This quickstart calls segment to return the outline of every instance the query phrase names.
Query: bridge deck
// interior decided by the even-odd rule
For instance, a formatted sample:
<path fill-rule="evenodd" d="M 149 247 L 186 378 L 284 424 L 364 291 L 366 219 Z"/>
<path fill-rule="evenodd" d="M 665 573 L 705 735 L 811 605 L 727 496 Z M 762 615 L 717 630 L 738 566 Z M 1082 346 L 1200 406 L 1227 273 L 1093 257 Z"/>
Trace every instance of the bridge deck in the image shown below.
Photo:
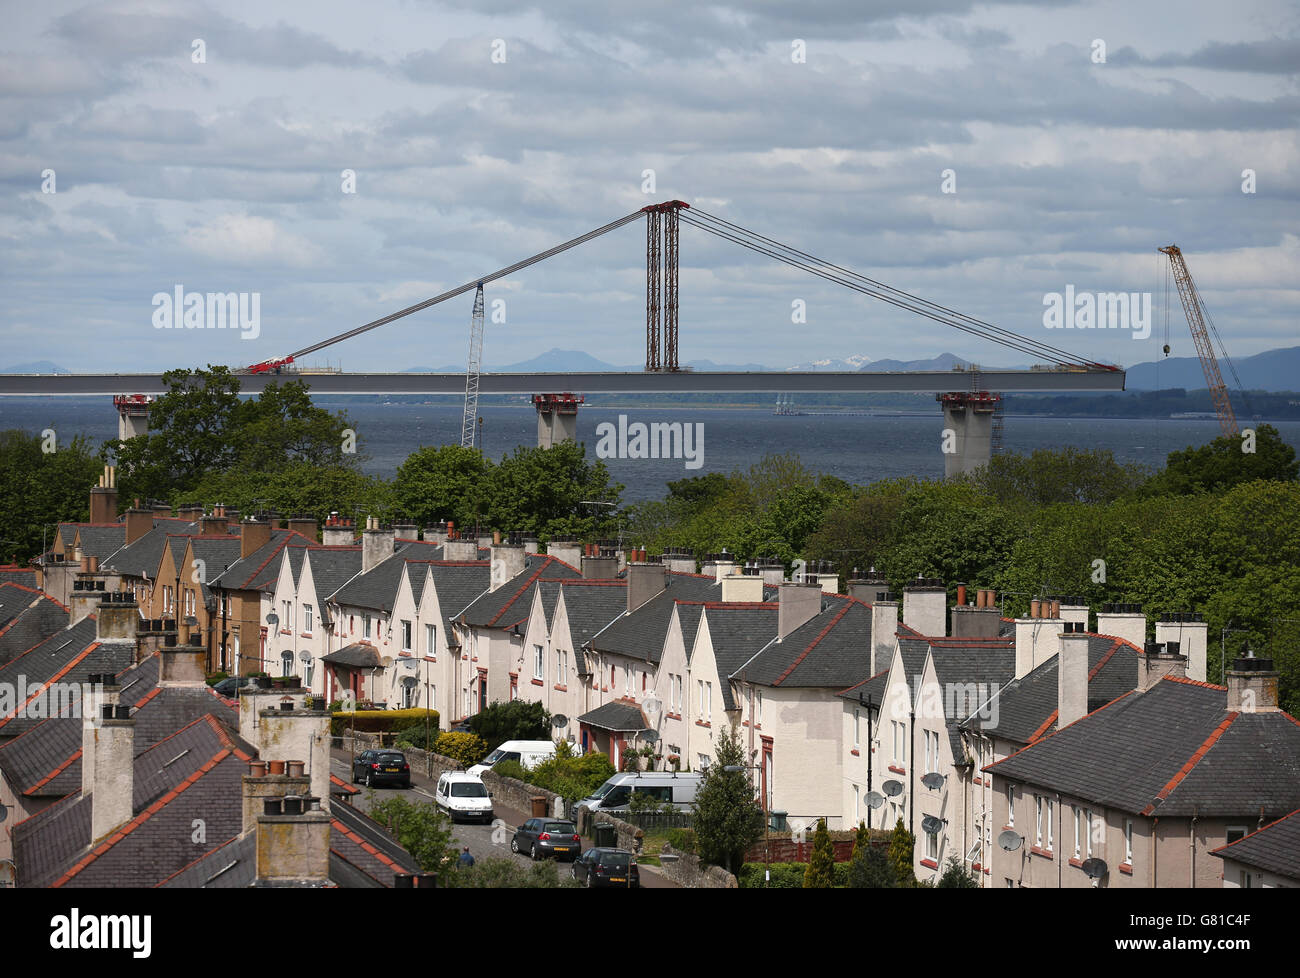
<path fill-rule="evenodd" d="M 1126 374 L 1122 371 L 1031 371 L 841 372 L 691 372 L 669 373 L 619 372 L 585 373 L 482 373 L 480 381 L 480 394 L 504 394 L 571 391 L 582 393 L 818 393 L 943 392 L 979 389 L 1004 392 L 1123 391 Z M 289 373 L 281 374 L 238 374 L 243 392 L 257 393 L 272 381 L 305 380 L 314 392 L 325 394 L 464 394 L 464 373 Z M 136 394 L 159 394 L 165 391 L 160 374 L 120 373 L 116 374 L 0 375 L 0 396 L 35 395 L 54 396 Z"/>

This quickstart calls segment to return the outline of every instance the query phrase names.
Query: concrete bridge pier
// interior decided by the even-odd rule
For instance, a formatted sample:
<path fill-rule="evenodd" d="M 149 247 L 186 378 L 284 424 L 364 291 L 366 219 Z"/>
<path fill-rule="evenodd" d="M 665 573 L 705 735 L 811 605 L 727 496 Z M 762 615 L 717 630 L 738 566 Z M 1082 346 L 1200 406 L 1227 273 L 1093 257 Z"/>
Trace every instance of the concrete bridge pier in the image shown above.
<path fill-rule="evenodd" d="M 119 439 L 125 441 L 138 435 L 147 434 L 149 429 L 149 406 L 153 399 L 150 395 L 136 394 L 134 395 L 118 395 L 114 397 L 114 402 L 119 414 Z"/>
<path fill-rule="evenodd" d="M 533 400 L 538 416 L 538 448 L 549 448 L 566 441 L 576 443 L 576 417 L 579 407 L 585 400 L 584 396 L 567 392 L 551 394 L 533 394 Z"/>
<path fill-rule="evenodd" d="M 1001 401 L 1001 394 L 981 391 L 944 393 L 936 396 L 942 405 L 944 422 L 941 445 L 945 461 L 945 478 L 952 478 L 958 474 L 972 471 L 989 463 L 992 452 L 994 416 Z"/>

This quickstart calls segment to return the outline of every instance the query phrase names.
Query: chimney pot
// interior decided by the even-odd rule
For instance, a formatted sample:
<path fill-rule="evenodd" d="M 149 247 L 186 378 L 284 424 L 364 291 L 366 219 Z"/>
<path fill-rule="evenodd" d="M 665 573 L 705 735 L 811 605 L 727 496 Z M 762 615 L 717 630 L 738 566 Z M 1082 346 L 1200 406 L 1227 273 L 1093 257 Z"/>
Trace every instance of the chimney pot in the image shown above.
<path fill-rule="evenodd" d="M 270 816 L 277 816 L 283 814 L 283 799 L 279 798 L 263 798 L 264 814 Z"/>

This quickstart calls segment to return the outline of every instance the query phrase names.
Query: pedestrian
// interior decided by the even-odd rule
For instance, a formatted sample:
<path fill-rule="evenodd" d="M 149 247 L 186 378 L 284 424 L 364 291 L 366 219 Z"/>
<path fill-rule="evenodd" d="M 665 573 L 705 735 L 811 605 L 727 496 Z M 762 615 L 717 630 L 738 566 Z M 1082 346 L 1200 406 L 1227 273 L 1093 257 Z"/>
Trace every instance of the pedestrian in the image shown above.
<path fill-rule="evenodd" d="M 458 865 L 462 868 L 470 868 L 475 864 L 475 860 L 468 846 L 465 846 L 458 860 Z"/>

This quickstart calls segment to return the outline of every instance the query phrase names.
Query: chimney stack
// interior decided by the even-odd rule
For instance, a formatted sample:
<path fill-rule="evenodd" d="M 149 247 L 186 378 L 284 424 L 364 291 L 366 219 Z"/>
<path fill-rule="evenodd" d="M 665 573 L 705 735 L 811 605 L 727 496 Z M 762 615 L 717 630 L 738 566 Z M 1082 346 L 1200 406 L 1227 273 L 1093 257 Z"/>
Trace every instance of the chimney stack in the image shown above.
<path fill-rule="evenodd" d="M 1248 714 L 1278 711 L 1279 672 L 1275 670 L 1273 660 L 1265 657 L 1256 657 L 1252 651 L 1248 650 L 1233 662 L 1233 668 L 1226 673 L 1228 690 L 1226 710 Z"/>
<path fill-rule="evenodd" d="M 322 544 L 327 547 L 336 547 L 351 546 L 355 544 L 355 521 L 342 517 L 336 512 L 331 512 L 322 530 Z"/>
<path fill-rule="evenodd" d="M 1097 633 L 1121 638 L 1129 642 L 1139 649 L 1143 649 L 1146 639 L 1147 620 L 1141 604 L 1127 603 L 1102 605 L 1097 614 Z"/>
<path fill-rule="evenodd" d="M 317 540 L 317 533 L 318 529 L 316 520 L 311 515 L 297 515 L 289 518 L 287 527 L 289 531 L 299 533 L 314 542 Z"/>
<path fill-rule="evenodd" d="M 593 544 L 588 544 L 583 546 L 585 552 L 581 560 L 581 573 L 583 578 L 591 580 L 612 580 L 617 579 L 618 571 L 618 556 L 613 552 Z"/>
<path fill-rule="evenodd" d="M 240 534 L 241 540 L 240 555 L 241 559 L 249 556 L 271 541 L 272 535 L 271 523 L 264 521 L 259 521 L 255 516 L 249 516 L 240 523 Z"/>
<path fill-rule="evenodd" d="M 575 568 L 580 569 L 583 552 L 582 544 L 578 540 L 570 538 L 561 538 L 557 537 L 549 540 L 547 544 L 547 554 Z"/>
<path fill-rule="evenodd" d="M 946 588 L 940 578 L 923 578 L 919 576 L 903 588 L 903 623 L 925 636 L 941 637 L 946 634 L 947 603 Z"/>
<path fill-rule="evenodd" d="M 220 507 L 216 507 L 210 515 L 203 516 L 200 522 L 200 535 L 205 537 L 214 536 L 224 536 L 228 534 L 228 523 L 224 514 L 220 511 Z"/>
<path fill-rule="evenodd" d="M 1205 622 L 1199 620 L 1199 615 L 1188 613 L 1165 614 L 1155 625 L 1155 637 L 1157 642 L 1163 644 L 1173 643 L 1177 645 L 1180 652 L 1187 657 L 1187 677 L 1200 682 L 1207 682 L 1207 650 L 1208 628 Z"/>
<path fill-rule="evenodd" d="M 669 573 L 677 573 L 694 574 L 696 570 L 696 561 L 693 551 L 688 548 L 678 547 L 667 547 L 662 556 L 663 563 Z"/>
<path fill-rule="evenodd" d="M 83 796 L 92 795 L 95 783 L 96 735 L 100 719 L 104 716 L 104 707 L 108 707 L 111 716 L 114 712 L 114 708 L 119 704 L 121 688 L 114 674 L 89 674 L 83 687 L 82 714 L 83 721 L 82 740 L 82 774 L 81 787 Z"/>
<path fill-rule="evenodd" d="M 325 886 L 329 881 L 329 866 L 331 818 L 321 807 L 321 796 L 307 797 L 286 795 L 281 798 L 263 798 L 264 812 L 256 817 L 256 886 L 281 886 L 289 884 Z"/>
<path fill-rule="evenodd" d="M 1020 679 L 1060 652 L 1060 639 L 1064 624 L 1061 620 L 1043 617 L 1034 617 L 1015 620 L 1015 678 Z"/>
<path fill-rule="evenodd" d="M 96 637 L 99 642 L 124 642 L 135 643 L 140 620 L 138 605 L 131 592 L 119 592 L 101 591 L 96 593 L 100 599 L 96 609 Z"/>
<path fill-rule="evenodd" d="M 628 564 L 627 577 L 627 612 L 633 612 L 663 592 L 667 585 L 667 570 L 663 563 L 647 561 Z"/>
<path fill-rule="evenodd" d="M 158 684 L 160 688 L 175 687 L 204 688 L 205 684 L 206 651 L 201 645 L 193 644 L 177 645 L 175 636 L 168 635 L 159 651 L 160 659 Z"/>
<path fill-rule="evenodd" d="M 306 689 L 299 689 L 292 695 L 276 690 L 265 690 L 251 696 L 241 689 L 240 711 L 241 715 L 241 736 L 257 747 L 261 757 L 271 756 L 272 752 L 306 760 L 306 776 L 310 779 L 311 793 L 323 799 L 328 809 L 330 781 L 329 777 L 330 713 L 323 709 L 303 709 Z M 245 720 L 244 710 L 255 715 Z"/>
<path fill-rule="evenodd" d="M 496 591 L 525 570 L 526 555 L 521 534 L 511 533 L 507 542 L 503 543 L 498 539 L 490 548 L 490 591 Z"/>
<path fill-rule="evenodd" d="M 1145 642 L 1143 654 L 1139 656 L 1138 677 L 1138 692 L 1145 692 L 1166 676 L 1185 677 L 1187 659 L 1177 651 L 1177 647 L 1171 650 L 1168 645 L 1154 642 Z"/>
<path fill-rule="evenodd" d="M 398 522 L 393 524 L 393 528 L 396 538 L 405 541 L 418 541 L 420 538 L 419 528 L 418 524 L 408 521 Z"/>
<path fill-rule="evenodd" d="M 391 527 L 382 527 L 378 518 L 372 516 L 367 518 L 366 527 L 362 535 L 362 573 L 367 573 L 395 553 L 395 533 Z"/>
<path fill-rule="evenodd" d="M 446 543 L 448 536 L 448 525 L 446 521 L 424 528 L 423 541 L 440 546 Z"/>
<path fill-rule="evenodd" d="M 764 580 L 755 574 L 743 574 L 738 568 L 735 572 L 721 579 L 721 600 L 728 603 L 737 602 L 762 602 L 764 595 Z"/>
<path fill-rule="evenodd" d="M 1065 624 L 1068 630 L 1059 637 L 1060 651 L 1058 655 L 1058 707 L 1057 730 L 1061 729 L 1086 715 L 1088 711 L 1089 638 L 1086 633 L 1073 631 L 1075 624 L 1071 622 Z"/>
<path fill-rule="evenodd" d="M 823 591 L 820 585 L 812 582 L 784 582 L 778 588 L 778 640 L 782 640 L 821 612 Z"/>
<path fill-rule="evenodd" d="M 525 532 L 521 534 L 522 544 L 526 555 L 536 555 L 540 553 L 540 545 L 536 534 L 531 532 Z"/>
<path fill-rule="evenodd" d="M 706 556 L 703 572 L 707 574 L 712 573 L 715 578 L 715 582 L 719 583 L 726 577 L 736 572 L 737 564 L 733 556 L 724 549 L 722 553 Z"/>
<path fill-rule="evenodd" d="M 126 511 L 124 523 L 125 527 L 124 545 L 129 545 L 140 539 L 154 528 L 154 513 L 149 509 L 134 507 Z"/>
<path fill-rule="evenodd" d="M 243 815 L 241 833 L 250 831 L 256 827 L 258 816 L 265 813 L 264 802 L 268 799 L 283 799 L 285 795 L 307 796 L 311 794 L 310 778 L 300 771 L 295 774 L 268 774 L 268 762 L 264 760 L 250 761 L 250 773 L 242 777 Z"/>
<path fill-rule="evenodd" d="M 111 523 L 116 521 L 117 515 L 118 492 L 115 479 L 116 474 L 114 466 L 105 466 L 104 473 L 99 479 L 98 485 L 90 490 L 90 523 Z"/>
<path fill-rule="evenodd" d="M 102 703 L 100 717 L 83 740 L 83 746 L 89 739 L 93 761 L 91 803 L 91 840 L 93 845 L 133 817 L 134 734 L 136 721 L 130 717 L 130 706 L 119 704 L 111 706 Z"/>

